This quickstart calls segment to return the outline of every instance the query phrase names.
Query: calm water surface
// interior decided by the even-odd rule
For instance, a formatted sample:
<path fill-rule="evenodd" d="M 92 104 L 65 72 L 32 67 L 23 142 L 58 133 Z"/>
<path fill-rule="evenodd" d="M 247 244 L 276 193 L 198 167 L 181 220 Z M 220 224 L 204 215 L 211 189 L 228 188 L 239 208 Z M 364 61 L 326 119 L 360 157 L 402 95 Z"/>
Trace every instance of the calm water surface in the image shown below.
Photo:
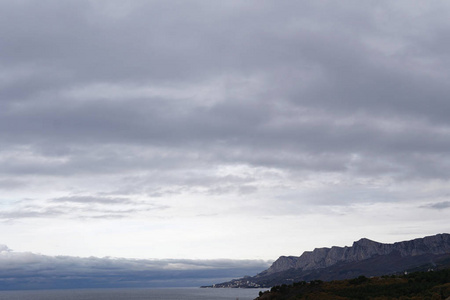
<path fill-rule="evenodd" d="M 59 290 L 29 291 L 0 291 L 0 300 L 91 300 L 141 300 L 145 299 L 158 300 L 235 300 L 251 300 L 257 297 L 260 289 L 211 289 L 189 288 L 172 288 L 170 289 L 91 289 Z"/>

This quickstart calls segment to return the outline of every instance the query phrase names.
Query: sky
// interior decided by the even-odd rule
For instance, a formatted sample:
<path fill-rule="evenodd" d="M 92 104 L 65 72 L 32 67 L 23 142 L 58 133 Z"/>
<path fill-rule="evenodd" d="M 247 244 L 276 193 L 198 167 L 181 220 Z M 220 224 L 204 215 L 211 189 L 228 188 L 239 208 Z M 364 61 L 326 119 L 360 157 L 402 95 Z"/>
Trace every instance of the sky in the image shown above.
<path fill-rule="evenodd" d="M 302 1 L 108 0 L 104 1 L 74 0 L 0 0 L 0 243 L 7 247 L 4 255 L 35 255 L 40 258 L 103 259 L 115 258 L 147 261 L 188 260 L 192 263 L 226 261 L 235 266 L 235 261 L 249 261 L 262 270 L 280 255 L 297 255 L 317 247 L 344 246 L 364 237 L 386 244 L 450 231 L 450 67 L 450 3 L 446 1 Z"/>

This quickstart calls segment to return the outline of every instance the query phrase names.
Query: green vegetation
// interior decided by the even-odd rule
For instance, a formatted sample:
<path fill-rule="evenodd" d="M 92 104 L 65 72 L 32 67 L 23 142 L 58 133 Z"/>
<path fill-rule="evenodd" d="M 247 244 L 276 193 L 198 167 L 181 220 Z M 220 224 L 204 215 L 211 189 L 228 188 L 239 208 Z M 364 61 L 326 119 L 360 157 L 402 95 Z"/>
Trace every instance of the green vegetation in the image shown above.
<path fill-rule="evenodd" d="M 298 300 L 302 299 L 315 300 L 328 300 L 326 299 L 341 300 L 349 299 L 372 300 L 399 299 L 404 300 L 436 300 L 441 299 L 450 300 L 450 269 L 445 269 L 440 271 L 416 272 L 399 276 L 395 275 L 369 278 L 362 276 L 354 279 L 325 282 L 318 280 L 312 281 L 308 283 L 303 281 L 289 285 L 273 286 L 270 291 L 260 293 L 258 300 Z"/>

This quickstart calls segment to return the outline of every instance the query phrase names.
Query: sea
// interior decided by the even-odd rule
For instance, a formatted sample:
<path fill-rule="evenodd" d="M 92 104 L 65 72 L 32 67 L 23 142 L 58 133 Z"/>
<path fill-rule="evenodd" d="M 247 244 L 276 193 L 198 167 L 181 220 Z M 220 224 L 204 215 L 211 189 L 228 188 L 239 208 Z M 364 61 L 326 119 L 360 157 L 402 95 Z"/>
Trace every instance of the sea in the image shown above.
<path fill-rule="evenodd" d="M 84 289 L 62 290 L 4 291 L 0 291 L 0 300 L 145 300 L 236 300 L 252 300 L 256 298 L 261 290 L 257 289 L 221 288 L 157 288 L 147 289 L 143 288 L 139 289 L 134 288 L 130 289 L 122 288 L 120 289 Z"/>

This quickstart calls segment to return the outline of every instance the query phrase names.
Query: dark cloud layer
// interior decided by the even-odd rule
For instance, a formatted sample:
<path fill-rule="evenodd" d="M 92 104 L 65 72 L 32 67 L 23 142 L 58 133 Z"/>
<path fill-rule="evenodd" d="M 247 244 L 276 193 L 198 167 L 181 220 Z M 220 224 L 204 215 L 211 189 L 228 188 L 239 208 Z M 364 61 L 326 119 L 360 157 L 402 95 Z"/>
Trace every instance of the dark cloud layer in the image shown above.
<path fill-rule="evenodd" d="M 44 289 L 67 288 L 155 287 L 181 287 L 207 285 L 226 280 L 246 274 L 253 275 L 267 268 L 269 262 L 254 260 L 177 260 L 173 259 L 161 260 L 145 260 L 117 258 L 100 258 L 92 257 L 86 258 L 63 256 L 54 257 L 31 253 L 14 252 L 3 246 L 0 250 L 0 289 Z"/>
<path fill-rule="evenodd" d="M 0 34 L 9 38 L 2 40 L 1 64 L 5 66 L 0 125 L 3 129 L 3 146 L 12 148 L 26 145 L 33 155 L 42 155 L 51 162 L 2 163 L 2 173 L 23 174 L 89 171 L 89 164 L 95 171 L 113 172 L 136 167 L 133 160 L 121 161 L 121 144 L 174 149 L 182 147 L 184 154 L 193 153 L 211 158 L 210 164 L 225 163 L 220 151 L 236 153 L 230 161 L 292 169 L 305 167 L 305 163 L 253 160 L 245 154 L 276 157 L 281 148 L 289 156 L 300 155 L 300 162 L 319 155 L 326 157 L 321 165 L 312 165 L 313 171 L 344 171 L 350 162 L 349 152 L 364 157 L 378 156 L 391 163 L 398 162 L 399 174 L 421 176 L 446 176 L 416 169 L 414 165 L 426 162 L 431 169 L 440 167 L 450 148 L 447 116 L 449 111 L 447 72 L 442 66 L 448 59 L 443 49 L 436 49 L 447 33 L 444 13 L 437 14 L 434 22 L 430 22 L 426 14 L 440 11 L 431 5 L 423 11 L 395 11 L 396 5 L 385 2 L 341 6 L 325 1 L 314 4 L 289 1 L 282 5 L 258 2 L 257 8 L 236 2 L 220 5 L 194 1 L 184 3 L 136 2 L 127 9 L 114 2 L 101 6 L 88 1 L 46 2 L 37 6 L 32 0 L 18 4 L 2 3 L 2 19 L 27 21 L 5 22 Z M 211 78 L 225 84 L 223 102 L 208 96 L 212 104 L 205 107 L 196 102 L 196 95 L 184 93 L 179 101 L 140 93 L 130 99 L 130 93 L 143 87 L 152 88 L 163 85 L 175 91 L 185 84 L 198 91 Z M 246 97 L 227 88 L 235 80 L 246 89 L 245 80 L 258 80 L 257 92 Z M 52 163 L 53 156 L 46 148 L 59 148 L 65 144 L 66 161 Z M 67 91 L 92 88 L 87 100 L 67 96 Z M 103 95 L 107 88 L 95 92 L 95 84 L 108 84 L 111 90 L 119 86 L 119 95 Z M 95 155 L 97 145 L 110 145 L 117 150 Z M 364 158 L 360 170 L 372 165 Z M 183 161 L 187 155 L 176 153 Z M 111 166 L 105 160 L 117 162 Z"/>
<path fill-rule="evenodd" d="M 426 206 L 424 207 L 440 210 L 450 208 L 450 201 L 442 201 L 444 202 L 433 203 Z"/>

